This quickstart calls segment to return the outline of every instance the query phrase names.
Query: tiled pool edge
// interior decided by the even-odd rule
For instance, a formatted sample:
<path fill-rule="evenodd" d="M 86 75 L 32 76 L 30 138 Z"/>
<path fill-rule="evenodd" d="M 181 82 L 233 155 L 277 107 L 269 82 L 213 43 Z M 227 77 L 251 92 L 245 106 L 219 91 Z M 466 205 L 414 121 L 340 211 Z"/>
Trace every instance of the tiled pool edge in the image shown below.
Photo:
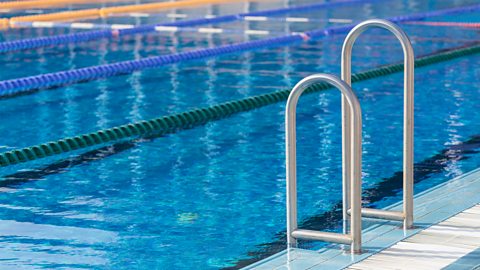
<path fill-rule="evenodd" d="M 384 250 L 348 267 L 347 270 L 380 270 L 389 269 L 408 270 L 412 269 L 435 270 L 451 268 L 457 270 L 471 270 L 479 265 L 480 254 L 475 252 L 480 250 L 480 203 L 443 221 L 407 238 Z"/>
<path fill-rule="evenodd" d="M 297 249 L 292 249 L 289 254 L 285 250 L 242 269 L 310 269 L 314 270 L 323 269 L 343 269 L 355 263 L 363 260 L 422 230 L 440 222 L 480 202 L 480 168 L 454 178 L 446 182 L 431 188 L 415 195 L 415 220 L 416 228 L 405 232 L 399 228 L 400 223 L 387 221 L 377 221 L 373 222 L 366 219 L 364 223 L 363 238 L 365 254 L 357 255 L 344 254 L 338 245 L 331 245 L 316 251 Z M 402 207 L 400 202 L 385 208 L 398 210 Z M 286 262 L 289 255 L 290 257 L 289 263 Z"/>

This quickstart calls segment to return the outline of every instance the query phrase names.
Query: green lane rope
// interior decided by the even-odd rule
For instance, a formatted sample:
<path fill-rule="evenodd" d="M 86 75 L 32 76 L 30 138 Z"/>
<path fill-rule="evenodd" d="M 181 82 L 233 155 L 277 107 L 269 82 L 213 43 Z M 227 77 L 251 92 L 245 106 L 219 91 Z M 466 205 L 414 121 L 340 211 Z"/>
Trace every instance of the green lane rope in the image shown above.
<path fill-rule="evenodd" d="M 25 162 L 65 153 L 89 147 L 128 138 L 143 137 L 155 134 L 159 136 L 185 129 L 192 128 L 213 121 L 228 117 L 234 114 L 255 109 L 283 101 L 288 98 L 290 90 L 282 90 L 228 102 L 204 108 L 189 111 L 181 113 L 124 125 L 77 136 L 62 139 L 37 145 L 5 152 L 0 154 L 0 167 L 4 167 Z M 474 54 L 480 53 L 480 45 L 459 48 L 422 57 L 415 60 L 415 68 L 434 64 Z M 352 76 L 352 82 L 357 82 L 388 75 L 403 71 L 403 63 L 383 66 L 363 72 L 357 73 Z M 330 84 L 320 83 L 310 87 L 306 92 L 312 93 L 331 88 Z"/>

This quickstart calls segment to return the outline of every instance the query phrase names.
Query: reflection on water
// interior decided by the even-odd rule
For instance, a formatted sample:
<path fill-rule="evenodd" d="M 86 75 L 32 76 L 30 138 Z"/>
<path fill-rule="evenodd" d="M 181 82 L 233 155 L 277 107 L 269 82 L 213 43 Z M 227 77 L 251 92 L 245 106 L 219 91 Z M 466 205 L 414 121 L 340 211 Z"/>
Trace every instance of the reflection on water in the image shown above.
<path fill-rule="evenodd" d="M 110 264 L 104 245 L 108 245 L 117 241 L 117 233 L 102 230 L 65 226 L 58 226 L 25 222 L 18 222 L 11 220 L 0 220 L 0 269 L 9 269 L 21 267 L 24 269 L 33 269 L 41 266 L 46 267 L 53 266 L 74 267 L 78 266 L 83 267 L 87 265 L 90 267 L 101 266 L 105 266 Z M 0 208 L 9 208 L 8 205 L 1 205 Z M 27 211 L 32 209 L 21 209 Z"/>

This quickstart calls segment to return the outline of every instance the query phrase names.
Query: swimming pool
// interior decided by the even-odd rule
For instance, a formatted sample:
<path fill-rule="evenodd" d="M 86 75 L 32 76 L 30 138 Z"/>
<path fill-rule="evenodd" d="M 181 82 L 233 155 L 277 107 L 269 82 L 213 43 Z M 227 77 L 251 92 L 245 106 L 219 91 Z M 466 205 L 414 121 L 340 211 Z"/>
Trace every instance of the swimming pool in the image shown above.
<path fill-rule="evenodd" d="M 167 269 L 209 269 L 236 268 L 267 256 L 285 247 L 284 235 L 285 225 L 284 102 L 275 104 L 158 138 L 122 142 L 4 168 L 0 204 L 1 266 L 5 268 L 22 265 L 28 268 Z M 344 35 L 334 35 L 306 43 L 235 54 L 141 71 L 128 75 L 64 86 L 49 90 L 1 100 L 2 151 L 28 146 L 82 133 L 268 92 L 291 88 L 302 77 L 317 72 L 339 73 L 339 57 Z M 415 150 L 417 192 L 479 166 L 480 154 L 478 89 L 479 55 L 441 63 L 416 70 L 416 103 Z M 340 172 L 341 159 L 339 95 L 332 90 L 302 97 L 298 113 L 299 217 L 306 227 L 339 230 Z M 2 80 L 150 56 L 245 41 L 246 37 L 240 34 L 210 35 L 200 33 L 180 32 L 173 34 L 158 33 L 127 37 L 113 41 L 102 41 L 2 54 Z M 401 73 L 354 84 L 364 111 L 364 202 L 380 208 L 400 199 L 402 99 Z M 291 15 L 318 19 L 351 17 L 355 20 L 377 17 L 386 17 L 471 4 L 475 1 L 436 4 L 413 0 L 392 2 L 396 8 L 376 2 L 315 12 L 296 13 Z M 411 37 L 418 56 L 475 42 L 479 37 L 475 29 L 432 27 L 401 24 Z M 369 31 L 354 48 L 354 72 L 402 60 L 400 46 L 385 31 Z M 220 26 L 237 31 L 247 28 L 271 30 L 278 34 L 327 27 L 327 23 L 294 24 L 282 22 L 232 22 Z M 5 31 L 4 40 L 62 33 L 75 30 L 24 30 Z M 465 15 L 434 17 L 432 21 L 476 21 L 480 12 L 472 12 Z M 266 6 L 251 4 L 251 10 L 280 7 L 285 3 L 273 2 Z M 133 18 L 111 18 L 102 23 L 132 23 Z M 288 5 L 304 4 L 309 1 L 291 1 Z M 227 10 L 202 10 L 206 14 Z"/>

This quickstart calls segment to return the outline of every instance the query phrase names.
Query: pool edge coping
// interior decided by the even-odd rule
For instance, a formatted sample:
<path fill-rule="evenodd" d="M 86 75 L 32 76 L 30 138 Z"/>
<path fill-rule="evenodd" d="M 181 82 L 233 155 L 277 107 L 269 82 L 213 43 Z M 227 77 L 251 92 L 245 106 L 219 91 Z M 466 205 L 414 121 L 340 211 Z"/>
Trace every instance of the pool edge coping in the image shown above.
<path fill-rule="evenodd" d="M 309 250 L 293 248 L 289 250 L 294 253 L 299 253 L 299 256 L 316 256 L 319 262 L 313 262 L 310 267 L 303 268 L 315 270 L 320 268 L 325 269 L 343 269 L 364 260 L 369 257 L 427 228 L 445 220 L 480 202 L 480 194 L 476 200 L 465 200 L 453 210 L 446 211 L 441 207 L 437 207 L 431 211 L 423 211 L 415 215 L 416 224 L 422 224 L 411 230 L 405 231 L 404 237 L 396 237 L 396 241 L 391 241 L 373 251 L 358 255 L 350 256 L 350 262 L 346 262 L 342 252 L 337 244 L 332 244 L 318 250 Z M 432 204 L 436 200 L 447 202 L 447 198 L 433 198 L 433 202 L 431 195 L 435 195 L 435 193 L 447 193 L 445 189 L 448 185 L 457 185 L 455 192 L 462 192 L 471 185 L 478 185 L 480 190 L 480 167 L 457 176 L 447 181 L 420 192 L 414 195 L 415 205 Z M 363 228 L 362 235 L 371 237 L 363 244 L 371 244 L 381 240 L 382 236 L 398 233 L 400 230 L 395 231 L 393 223 L 389 221 L 377 221 L 376 224 L 372 224 Z M 284 250 L 259 261 L 242 268 L 243 270 L 256 269 L 283 269 L 284 264 L 278 265 L 278 261 L 273 268 L 263 268 L 288 255 L 287 249 Z M 399 201 L 381 209 L 390 210 L 401 207 L 403 202 Z M 419 223 L 418 220 L 428 220 L 429 215 L 433 215 L 434 221 L 426 224 Z M 386 229 L 388 230 L 380 234 L 372 235 L 375 231 L 381 231 Z M 473 182 L 461 182 L 462 179 L 470 179 L 473 178 Z M 343 266 L 334 268 L 340 264 Z M 344 263 L 339 263 L 342 259 Z"/>

